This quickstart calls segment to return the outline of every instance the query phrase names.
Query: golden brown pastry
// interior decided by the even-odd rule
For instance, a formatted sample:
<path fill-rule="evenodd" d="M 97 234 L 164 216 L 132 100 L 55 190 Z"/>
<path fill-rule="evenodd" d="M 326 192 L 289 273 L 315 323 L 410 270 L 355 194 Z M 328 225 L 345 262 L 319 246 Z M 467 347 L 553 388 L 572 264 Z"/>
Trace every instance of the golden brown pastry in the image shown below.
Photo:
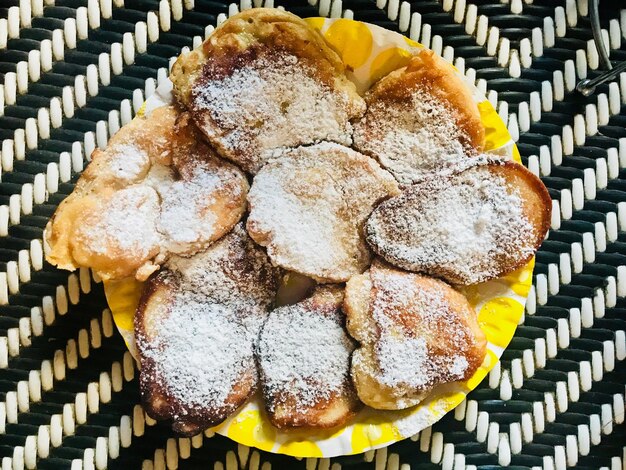
<path fill-rule="evenodd" d="M 72 268 L 84 266 L 91 267 L 105 279 L 117 279 L 133 275 L 146 278 L 157 267 L 153 262 L 161 250 L 161 238 L 156 229 L 159 216 L 159 200 L 157 192 L 149 186 L 134 185 L 117 191 L 104 189 L 79 199 L 74 199 L 74 204 L 66 205 L 55 219 L 56 227 L 67 240 L 73 264 Z M 69 227 L 63 225 L 67 220 Z"/>
<path fill-rule="evenodd" d="M 307 147 L 300 147 L 286 152 L 279 158 L 267 164 L 256 176 L 248 196 L 250 212 L 247 222 L 247 228 L 252 238 L 261 245 L 266 247 L 273 263 L 286 269 L 309 276 L 321 282 L 344 282 L 352 276 L 365 270 L 372 257 L 362 235 L 362 226 L 372 210 L 380 201 L 398 193 L 397 185 L 389 173 L 381 169 L 374 160 L 353 150 L 335 143 L 322 143 Z"/>
<path fill-rule="evenodd" d="M 390 73 L 374 85 L 365 95 L 368 109 L 361 121 L 355 124 L 354 145 L 356 149 L 376 158 L 403 185 L 411 184 L 434 172 L 451 173 L 466 165 L 468 158 L 480 152 L 484 145 L 485 132 L 477 105 L 473 99 L 470 89 L 454 71 L 452 67 L 432 51 L 424 49 L 411 59 L 407 66 Z"/>
<path fill-rule="evenodd" d="M 478 324 L 475 311 L 462 294 L 440 280 L 395 269 L 375 259 L 369 271 L 354 277 L 347 283 L 344 303 L 348 332 L 361 344 L 352 357 L 351 374 L 360 400 L 370 407 L 389 410 L 404 409 L 418 404 L 439 385 L 466 380 L 471 377 L 483 361 L 486 351 L 486 339 Z"/>
<path fill-rule="evenodd" d="M 221 159 L 200 139 L 190 120 L 170 105 L 155 109 L 148 117 L 137 117 L 112 137 L 106 150 L 94 150 L 91 162 L 80 177 L 72 194 L 61 203 L 46 229 L 47 261 L 61 268 L 73 270 L 79 267 L 90 267 L 106 281 L 132 276 L 144 281 L 170 253 L 192 254 L 204 248 L 230 230 L 242 217 L 246 207 L 247 181 L 244 174 L 233 165 Z"/>
<path fill-rule="evenodd" d="M 270 421 L 278 428 L 328 428 L 345 424 L 360 407 L 349 377 L 350 356 L 355 346 L 344 330 L 344 316 L 341 310 L 343 298 L 343 288 L 331 286 L 317 288 L 311 297 L 293 305 L 278 308 L 271 312 L 260 334 L 257 353 L 263 387 L 263 394 Z"/>
<path fill-rule="evenodd" d="M 99 254 L 89 248 L 89 240 L 85 243 L 86 248 L 81 250 L 80 245 L 84 242 L 76 243 L 76 231 L 83 218 L 96 222 L 103 210 L 107 210 L 114 191 L 142 181 L 151 167 L 151 158 L 168 161 L 170 157 L 172 132 L 167 130 L 174 128 L 178 112 L 174 107 L 166 106 L 153 111 L 152 119 L 135 118 L 112 137 L 105 151 L 97 149 L 93 152 L 91 161 L 79 179 L 72 193 L 60 204 L 46 229 L 45 240 L 48 246 L 46 257 L 50 263 L 63 269 L 73 270 L 81 266 L 88 266 L 107 277 L 117 278 L 133 275 L 139 268 L 151 272 L 151 260 L 158 251 L 153 250 L 154 243 L 148 243 L 147 249 L 135 251 L 127 250 L 114 252 L 118 243 L 113 242 L 110 255 L 106 253 L 108 247 L 104 247 Z M 146 189 L 143 193 L 145 199 L 153 201 L 157 194 L 147 195 L 152 192 Z M 144 213 L 153 212 L 154 203 L 144 208 Z M 110 236 L 116 236 L 114 226 Z M 77 245 L 80 253 L 75 253 Z"/>
<path fill-rule="evenodd" d="M 173 165 L 176 169 L 179 177 L 169 184 L 155 183 L 161 197 L 161 212 L 157 229 L 163 236 L 163 245 L 168 252 L 187 255 L 200 251 L 225 234 L 243 217 L 247 206 L 246 197 L 249 186 L 244 174 L 237 167 L 217 157 L 195 131 L 185 149 L 179 147 L 173 155 Z M 186 114 L 181 117 L 186 120 L 183 129 L 195 128 Z"/>
<path fill-rule="evenodd" d="M 239 408 L 254 392 L 257 386 L 257 373 L 253 355 L 253 344 L 273 302 L 277 288 L 276 273 L 263 251 L 248 238 L 243 227 L 241 223 L 227 235 L 204 252 L 189 258 L 173 257 L 159 274 L 149 280 L 145 287 L 135 319 L 135 336 L 141 364 L 140 383 L 143 404 L 149 415 L 156 419 L 172 419 L 174 431 L 185 435 L 192 435 L 206 428 L 220 423 Z"/>
<path fill-rule="evenodd" d="M 203 44 L 188 54 L 181 56 L 173 66 L 171 74 L 175 96 L 189 110 L 199 127 L 222 156 L 231 160 L 250 173 L 256 174 L 276 149 L 328 140 L 350 145 L 352 129 L 349 121 L 362 115 L 365 110 L 364 100 L 357 94 L 354 84 L 346 78 L 344 65 L 337 54 L 327 45 L 320 34 L 297 16 L 277 9 L 254 8 L 236 15 L 221 24 Z"/>
<path fill-rule="evenodd" d="M 404 269 L 440 277 L 454 284 L 474 284 L 502 276 L 526 264 L 532 257 L 542 242 L 549 228 L 551 212 L 551 201 L 546 188 L 538 178 L 520 164 L 508 161 L 487 161 L 470 168 L 455 176 L 431 179 L 407 188 L 401 195 L 385 201 L 372 212 L 366 226 L 367 240 L 376 253 L 391 263 Z"/>

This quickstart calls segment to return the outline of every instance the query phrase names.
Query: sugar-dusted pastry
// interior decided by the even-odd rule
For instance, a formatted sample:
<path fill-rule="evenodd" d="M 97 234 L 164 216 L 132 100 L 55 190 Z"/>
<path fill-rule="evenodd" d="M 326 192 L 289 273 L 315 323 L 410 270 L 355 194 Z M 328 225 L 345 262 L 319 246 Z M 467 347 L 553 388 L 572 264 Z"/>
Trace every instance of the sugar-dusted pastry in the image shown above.
<path fill-rule="evenodd" d="M 363 118 L 355 124 L 354 145 L 356 149 L 378 159 L 382 166 L 392 173 L 401 184 L 406 185 L 416 182 L 434 172 L 451 173 L 466 165 L 469 158 L 483 149 L 485 132 L 477 105 L 473 99 L 471 91 L 450 65 L 432 51 L 424 49 L 411 59 L 407 66 L 390 73 L 374 85 L 365 95 L 368 108 Z"/>
<path fill-rule="evenodd" d="M 343 289 L 337 286 L 317 288 L 310 297 L 293 305 L 281 307 L 271 312 L 260 333 L 257 354 L 266 409 L 270 420 L 277 428 L 328 428 L 344 424 L 360 407 L 349 377 L 350 356 L 355 345 L 344 330 L 344 316 L 341 310 L 343 298 Z"/>
<path fill-rule="evenodd" d="M 143 239 L 142 229 L 153 230 L 158 211 L 158 196 L 152 188 L 146 188 L 115 196 L 113 192 L 141 182 L 146 177 L 154 160 L 171 162 L 171 140 L 175 135 L 172 131 L 179 113 L 173 106 L 165 106 L 155 110 L 150 119 L 136 117 L 112 137 L 106 150 L 95 149 L 90 163 L 80 177 L 73 191 L 59 206 L 47 226 L 45 236 L 47 246 L 46 255 L 48 262 L 63 269 L 73 270 L 79 267 L 91 267 L 105 278 L 118 278 L 135 275 L 137 271 L 146 272 L 145 277 L 154 270 L 153 258 L 159 253 L 158 241 L 152 233 L 140 247 L 129 240 L 127 245 L 123 238 L 132 230 L 132 238 Z M 142 217 L 134 227 L 128 227 L 128 217 Z M 127 218 L 118 222 L 114 219 L 122 212 Z M 114 224 L 119 223 L 125 230 L 121 231 Z M 134 199 L 136 210 L 132 210 L 133 204 L 129 199 Z M 98 242 L 99 247 L 93 245 L 90 241 Z M 94 233 L 89 230 L 94 223 Z M 77 238 L 87 238 L 84 242 Z"/>
<path fill-rule="evenodd" d="M 159 255 L 161 248 L 161 238 L 156 228 L 159 217 L 159 198 L 157 192 L 149 186 L 135 185 L 117 191 L 104 189 L 75 200 L 74 204 L 66 205 L 55 221 L 63 236 L 66 236 L 74 267 L 86 266 L 94 268 L 104 279 L 117 279 L 134 275 L 140 278 L 146 277 L 158 267 L 152 262 Z M 69 227 L 62 225 L 67 219 Z"/>
<path fill-rule="evenodd" d="M 95 149 L 91 156 L 91 161 L 82 174 L 76 186 L 77 189 L 84 189 L 86 185 L 92 187 L 96 186 L 122 187 L 139 182 L 145 177 L 152 164 L 170 165 L 177 147 L 191 138 L 188 133 L 180 137 L 180 130 L 177 125 L 181 111 L 177 107 L 170 105 L 166 105 L 153 110 L 149 117 L 143 116 L 137 116 L 112 136 L 105 150 Z"/>
<path fill-rule="evenodd" d="M 444 279 L 454 284 L 474 284 L 502 276 L 522 266 L 530 260 L 542 242 L 549 228 L 551 212 L 551 201 L 547 190 L 541 181 L 522 165 L 513 162 L 491 161 L 479 164 L 451 177 L 431 179 L 407 188 L 401 195 L 385 201 L 373 211 L 366 225 L 367 240 L 376 253 L 394 265 L 410 271 L 427 273 Z"/>
<path fill-rule="evenodd" d="M 372 256 L 362 235 L 363 224 L 374 207 L 381 201 L 398 193 L 397 185 L 393 178 L 372 159 L 353 150 L 334 143 L 322 143 L 313 146 L 296 148 L 285 152 L 278 158 L 269 163 L 256 175 L 248 196 L 250 212 L 247 222 L 247 227 L 251 237 L 259 244 L 266 247 L 273 263 L 286 269 L 309 276 L 321 282 L 342 282 L 365 270 Z"/>
<path fill-rule="evenodd" d="M 234 230 L 204 252 L 189 258 L 173 257 L 165 268 L 146 284 L 135 319 L 135 337 L 141 365 L 140 385 L 143 404 L 149 415 L 156 419 L 170 419 L 176 432 L 186 435 L 193 435 L 206 428 L 220 423 L 239 408 L 254 392 L 257 386 L 257 374 L 253 353 L 253 344 L 274 300 L 277 286 L 275 271 L 263 251 L 249 240 L 241 223 Z"/>
<path fill-rule="evenodd" d="M 58 208 L 46 229 L 47 260 L 58 267 L 71 270 L 81 267 L 90 267 L 106 280 L 134 277 L 143 281 L 172 253 L 189 255 L 201 250 L 230 230 L 241 218 L 245 210 L 248 185 L 245 175 L 231 163 L 221 159 L 202 141 L 190 120 L 170 105 L 155 109 L 148 117 L 137 117 L 113 136 L 106 149 L 94 151 L 91 162 L 79 179 L 73 192 Z"/>
<path fill-rule="evenodd" d="M 185 148 L 176 149 L 173 155 L 173 164 L 179 176 L 169 184 L 155 183 L 161 197 L 161 212 L 157 229 L 162 234 L 164 247 L 168 252 L 187 255 L 200 251 L 229 231 L 242 217 L 247 206 L 246 197 L 249 187 L 245 175 L 234 165 L 216 156 L 213 152 L 202 140 L 198 133 L 194 132 Z M 185 113 L 178 125 L 184 129 L 195 128 Z"/>
<path fill-rule="evenodd" d="M 357 93 L 354 84 L 346 78 L 344 65 L 337 54 L 325 42 L 321 35 L 304 21 L 293 14 L 275 9 L 254 8 L 236 15 L 221 24 L 203 44 L 188 54 L 181 56 L 173 66 L 171 74 L 175 95 L 189 110 L 199 127 L 222 156 L 231 160 L 250 173 L 257 173 L 275 149 L 328 140 L 350 145 L 352 130 L 350 120 L 361 116 L 365 110 L 365 103 Z"/>
<path fill-rule="evenodd" d="M 438 386 L 470 378 L 483 361 L 486 351 L 486 339 L 478 324 L 475 312 L 464 296 L 440 280 L 396 269 L 376 259 L 368 272 L 354 277 L 347 283 L 344 304 L 349 334 L 361 344 L 352 356 L 351 373 L 360 400 L 372 408 L 389 410 L 404 409 L 418 404 Z"/>

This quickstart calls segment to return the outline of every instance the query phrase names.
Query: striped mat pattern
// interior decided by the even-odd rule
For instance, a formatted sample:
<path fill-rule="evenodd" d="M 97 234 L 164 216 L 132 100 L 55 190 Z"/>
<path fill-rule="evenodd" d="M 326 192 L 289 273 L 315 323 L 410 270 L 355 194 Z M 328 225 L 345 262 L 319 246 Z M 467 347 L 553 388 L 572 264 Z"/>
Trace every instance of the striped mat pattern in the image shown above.
<path fill-rule="evenodd" d="M 43 469 L 302 469 L 337 470 L 343 467 L 374 469 L 550 469 L 626 469 L 626 426 L 624 422 L 626 379 L 626 73 L 586 98 L 574 91 L 578 80 L 600 74 L 598 53 L 591 36 L 588 0 L 420 0 L 243 0 L 232 4 L 209 0 L 0 0 L 0 470 Z M 401 32 L 428 46 L 453 63 L 488 96 L 516 140 L 525 164 L 543 179 L 554 201 L 550 234 L 538 254 L 534 280 L 524 319 L 501 362 L 467 400 L 433 427 L 391 447 L 351 457 L 301 460 L 260 452 L 208 433 L 189 439 L 178 438 L 145 415 L 139 404 L 136 368 L 112 322 L 99 279 L 86 269 L 72 274 L 55 270 L 43 260 L 42 230 L 60 201 L 68 195 L 94 148 L 105 146 L 109 137 L 129 120 L 168 72 L 168 68 L 181 50 L 198 46 L 216 25 L 242 9 L 263 5 L 283 7 L 299 15 L 355 18 Z M 604 39 L 613 61 L 626 61 L 626 10 L 622 2 L 604 1 L 600 3 Z"/>

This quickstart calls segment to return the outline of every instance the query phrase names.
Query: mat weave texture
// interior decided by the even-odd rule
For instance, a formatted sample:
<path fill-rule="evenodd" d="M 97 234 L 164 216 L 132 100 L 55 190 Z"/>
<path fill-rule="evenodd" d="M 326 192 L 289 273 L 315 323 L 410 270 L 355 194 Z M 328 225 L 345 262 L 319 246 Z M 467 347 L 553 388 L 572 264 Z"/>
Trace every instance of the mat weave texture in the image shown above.
<path fill-rule="evenodd" d="M 94 147 L 104 147 L 110 135 L 130 119 L 167 73 L 172 60 L 183 48 L 197 46 L 215 26 L 240 10 L 263 2 L 243 0 L 238 4 L 204 0 L 0 0 L 0 469 L 284 469 L 462 469 L 525 468 L 626 469 L 626 426 L 624 422 L 626 379 L 626 74 L 586 98 L 574 91 L 578 80 L 600 74 L 598 55 L 590 32 L 587 1 L 455 0 L 401 2 L 397 0 L 269 0 L 265 6 L 281 6 L 301 16 L 341 16 L 369 22 L 404 33 L 449 59 L 490 98 L 517 143 L 525 164 L 543 179 L 554 201 L 550 234 L 538 254 L 534 280 L 524 319 L 502 360 L 465 402 L 430 429 L 388 448 L 351 457 L 301 460 L 260 452 L 207 433 L 191 439 L 177 439 L 166 426 L 147 418 L 139 405 L 138 373 L 113 323 L 99 282 L 86 270 L 70 274 L 55 269 L 43 261 L 42 231 L 59 202 L 69 194 Z M 602 25 L 612 61 L 626 61 L 626 11 L 614 0 L 601 2 Z"/>

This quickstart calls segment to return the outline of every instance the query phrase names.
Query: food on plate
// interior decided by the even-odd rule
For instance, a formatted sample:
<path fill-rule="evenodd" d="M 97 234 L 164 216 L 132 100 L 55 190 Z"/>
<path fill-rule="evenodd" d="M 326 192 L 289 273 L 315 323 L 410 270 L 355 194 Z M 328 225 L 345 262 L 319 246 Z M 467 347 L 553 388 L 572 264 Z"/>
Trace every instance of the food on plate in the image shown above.
<path fill-rule="evenodd" d="M 454 176 L 430 179 L 405 189 L 401 195 L 382 202 L 372 213 L 366 225 L 366 239 L 376 253 L 395 266 L 411 271 L 422 272 L 445 279 L 450 283 L 464 285 L 480 283 L 506 274 L 524 265 L 531 259 L 543 240 L 549 228 L 551 212 L 551 202 L 548 192 L 540 180 L 522 165 L 509 161 L 493 160 L 478 164 Z"/>
<path fill-rule="evenodd" d="M 224 422 L 217 432 L 253 432 L 283 453 L 301 445 L 324 452 L 338 440 L 353 439 L 351 450 L 388 442 L 373 433 L 383 430 L 395 438 L 409 434 L 403 417 L 423 423 L 433 415 L 423 413 L 443 395 L 466 390 L 488 351 L 486 338 L 478 323 L 476 308 L 463 292 L 493 299 L 492 284 L 455 290 L 506 275 L 530 261 L 549 228 L 551 201 L 541 181 L 522 166 L 504 159 L 511 146 L 488 143 L 477 98 L 450 65 L 431 51 L 420 49 L 366 25 L 343 18 L 331 24 L 312 18 L 309 23 L 280 9 L 248 9 L 220 24 L 201 46 L 177 59 L 167 80 L 135 118 L 112 137 L 106 149 L 97 149 L 71 195 L 61 204 L 45 230 L 47 260 L 63 269 L 92 268 L 104 281 L 116 319 L 134 320 L 133 332 L 120 327 L 141 367 L 139 380 L 143 405 L 151 417 L 171 421 L 173 430 L 187 437 Z M 341 48 L 343 36 L 369 36 L 372 49 Z M 352 78 L 363 89 L 398 59 L 407 64 L 383 77 L 360 97 Z M 371 410 L 405 410 L 429 399 L 435 398 L 422 409 L 397 413 Z M 497 281 L 498 289 L 508 287 L 509 279 Z M 495 145 L 499 156 L 483 153 Z"/>
<path fill-rule="evenodd" d="M 373 208 L 381 201 L 398 193 L 397 185 L 393 178 L 372 159 L 349 148 L 333 143 L 322 143 L 285 151 L 281 156 L 267 164 L 255 177 L 248 196 L 250 212 L 247 222 L 247 228 L 250 235 L 258 244 L 265 246 L 273 263 L 283 268 L 303 274 L 322 282 L 343 282 L 366 269 L 372 257 L 362 234 L 363 225 Z"/>
<path fill-rule="evenodd" d="M 342 425 L 361 407 L 349 378 L 350 357 L 355 345 L 344 330 L 344 316 L 341 310 L 343 298 L 343 289 L 337 286 L 321 286 L 316 289 L 310 297 L 293 305 L 281 307 L 271 312 L 260 334 L 257 352 L 264 398 L 270 421 L 278 428 L 327 428 Z"/>
<path fill-rule="evenodd" d="M 440 280 L 396 269 L 376 259 L 368 272 L 354 277 L 347 283 L 344 304 L 349 334 L 361 344 L 352 355 L 351 373 L 360 401 L 373 408 L 391 410 L 404 409 L 418 404 L 438 386 L 448 383 L 466 380 L 471 377 L 483 361 L 486 351 L 486 339 L 477 322 L 476 313 L 464 296 Z"/>
<path fill-rule="evenodd" d="M 330 48 L 320 34 L 299 17 L 280 10 L 259 8 L 245 11 L 222 23 L 205 42 L 188 54 L 181 56 L 173 66 L 171 74 L 175 96 L 190 112 L 200 129 L 221 155 L 252 174 L 256 174 L 277 149 L 328 140 L 348 145 L 352 143 L 352 128 L 350 120 L 360 117 L 365 110 L 365 103 L 357 93 L 355 86 L 345 75 L 345 67 L 336 52 Z"/>
<path fill-rule="evenodd" d="M 485 133 L 478 107 L 469 88 L 447 63 L 432 51 L 424 49 L 412 58 L 407 65 L 385 76 L 366 92 L 367 111 L 362 119 L 355 124 L 354 145 L 357 150 L 374 157 L 403 185 L 408 185 L 429 177 L 434 173 L 453 173 L 471 162 L 471 157 L 483 150 Z"/>
<path fill-rule="evenodd" d="M 200 251 L 225 234 L 243 217 L 247 206 L 246 197 L 249 186 L 244 174 L 237 167 L 215 155 L 199 136 L 187 114 L 180 117 L 184 124 L 179 126 L 184 129 L 193 129 L 193 144 L 184 148 L 178 148 L 173 154 L 173 164 L 179 176 L 176 180 L 156 187 L 161 197 L 161 212 L 157 230 L 162 234 L 164 247 L 167 252 L 188 255 Z"/>
<path fill-rule="evenodd" d="M 232 164 L 221 159 L 199 138 L 190 119 L 170 105 L 155 109 L 148 117 L 138 116 L 112 137 L 106 149 L 94 151 L 91 162 L 80 177 L 72 194 L 62 202 L 46 228 L 47 258 L 50 263 L 64 269 L 74 270 L 79 267 L 90 267 L 105 280 L 115 280 L 133 276 L 144 281 L 172 253 L 190 255 L 204 248 L 230 230 L 244 215 L 248 185 L 244 174 Z"/>
<path fill-rule="evenodd" d="M 163 269 L 146 283 L 135 319 L 135 339 L 141 365 L 140 384 L 143 404 L 149 415 L 156 419 L 170 419 L 174 430 L 185 435 L 193 435 L 206 428 L 220 423 L 240 407 L 256 391 L 258 379 L 253 353 L 253 346 L 261 326 L 273 304 L 277 286 L 276 273 L 263 251 L 250 240 L 241 223 L 233 231 L 205 251 L 189 258 L 173 257 Z"/>
<path fill-rule="evenodd" d="M 52 227 L 52 234 L 57 230 L 67 242 L 67 248 L 52 241 L 52 257 L 57 248 L 67 251 L 72 268 L 87 266 L 91 267 L 105 280 L 134 276 L 140 278 L 145 278 L 158 268 L 158 256 L 161 250 L 160 246 L 161 238 L 157 231 L 157 225 L 159 217 L 159 201 L 158 194 L 151 186 L 134 185 L 117 191 L 105 188 L 80 198 L 73 198 L 72 204 L 67 204 L 56 214 Z"/>

